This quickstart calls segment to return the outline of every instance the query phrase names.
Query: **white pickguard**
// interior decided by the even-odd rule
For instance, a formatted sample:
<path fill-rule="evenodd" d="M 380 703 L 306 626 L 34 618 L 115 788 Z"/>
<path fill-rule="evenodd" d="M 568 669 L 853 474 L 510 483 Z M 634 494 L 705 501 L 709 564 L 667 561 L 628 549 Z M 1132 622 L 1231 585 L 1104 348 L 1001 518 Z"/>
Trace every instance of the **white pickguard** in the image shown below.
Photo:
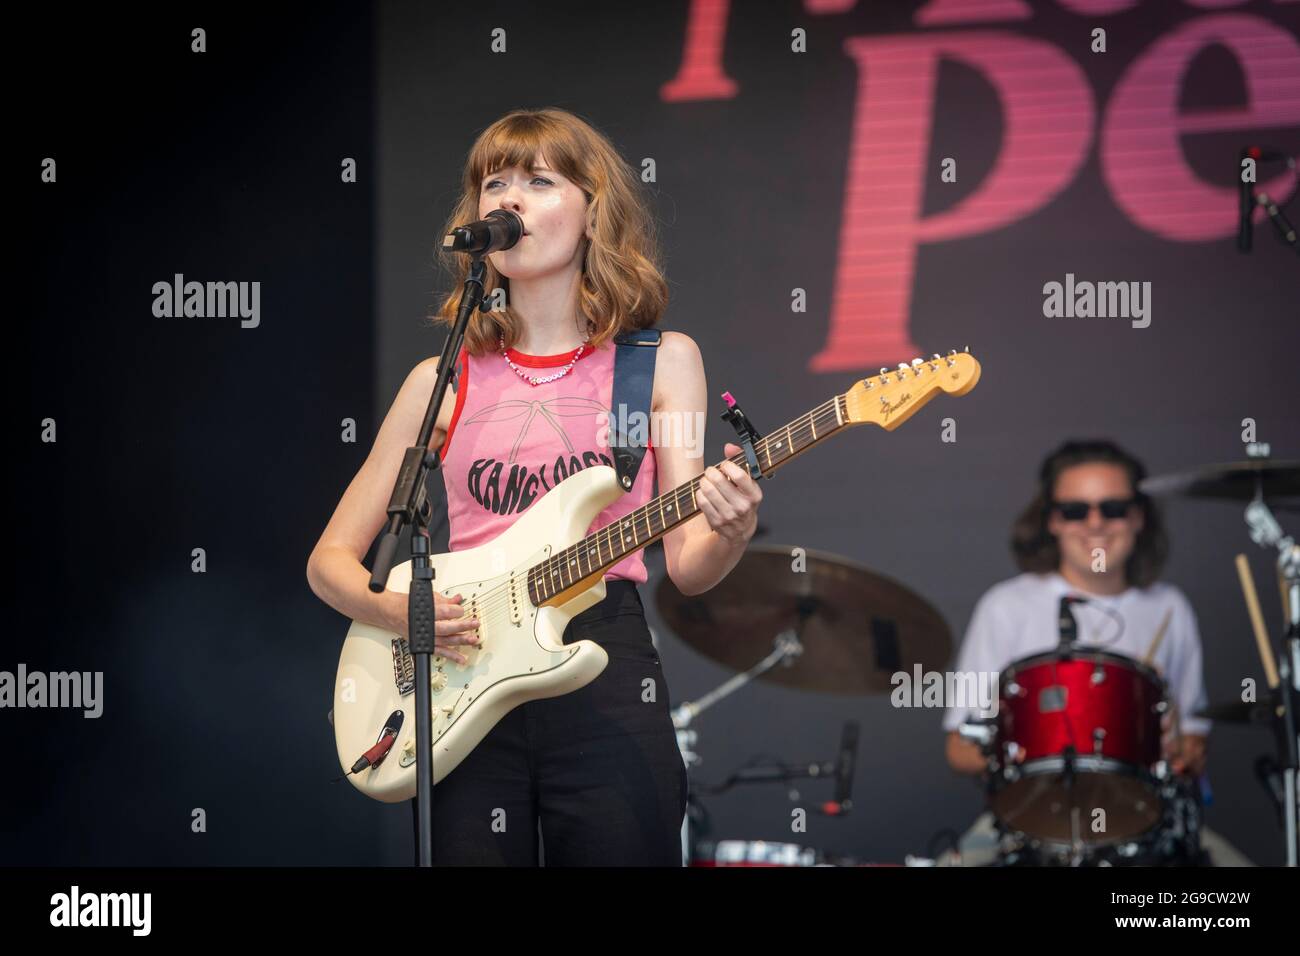
<path fill-rule="evenodd" d="M 582 539 L 597 515 L 622 495 L 613 468 L 598 465 L 576 473 L 539 499 L 503 534 L 479 548 L 433 556 L 435 593 L 446 596 L 462 593 L 467 615 L 480 618 L 481 646 L 455 645 L 468 658 L 465 665 L 435 655 L 432 688 L 433 771 L 435 784 L 452 771 L 511 709 L 530 700 L 559 696 L 593 681 L 609 662 L 605 650 L 591 640 L 564 645 L 562 636 L 571 618 L 605 597 L 603 578 L 560 606 L 535 607 L 529 598 L 526 573 L 538 562 Z M 414 798 L 416 790 L 414 758 L 415 694 L 401 694 L 394 666 L 393 632 L 354 621 L 344 642 L 336 678 L 333 713 L 338 758 L 345 771 L 376 742 L 390 714 L 401 709 L 405 716 L 394 746 L 380 764 L 347 778 L 366 795 L 388 803 Z M 387 589 L 407 593 L 412 565 L 408 561 L 392 568 Z"/>

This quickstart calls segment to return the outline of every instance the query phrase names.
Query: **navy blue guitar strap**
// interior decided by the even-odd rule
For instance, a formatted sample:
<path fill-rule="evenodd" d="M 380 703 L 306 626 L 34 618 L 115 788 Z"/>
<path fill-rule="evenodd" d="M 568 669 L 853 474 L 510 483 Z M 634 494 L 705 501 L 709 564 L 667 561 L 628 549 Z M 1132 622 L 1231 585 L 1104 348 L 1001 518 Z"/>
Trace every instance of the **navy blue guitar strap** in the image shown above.
<path fill-rule="evenodd" d="M 645 454 L 650 433 L 650 419 L 657 352 L 662 333 L 655 328 L 622 333 L 615 336 L 616 350 L 610 417 L 609 442 L 619 482 L 625 493 L 632 488 Z"/>

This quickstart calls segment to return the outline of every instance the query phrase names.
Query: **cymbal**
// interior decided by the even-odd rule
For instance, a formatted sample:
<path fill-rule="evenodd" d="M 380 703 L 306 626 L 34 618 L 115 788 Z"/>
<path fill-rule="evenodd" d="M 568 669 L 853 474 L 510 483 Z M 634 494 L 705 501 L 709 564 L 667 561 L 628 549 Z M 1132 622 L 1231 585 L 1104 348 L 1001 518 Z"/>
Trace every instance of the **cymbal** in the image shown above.
<path fill-rule="evenodd" d="M 1178 473 L 1150 477 L 1140 483 L 1140 490 L 1149 495 L 1177 495 L 1196 498 L 1211 498 L 1247 501 L 1254 499 L 1258 489 L 1270 504 L 1275 498 L 1300 498 L 1300 461 L 1260 459 L 1210 465 Z"/>
<path fill-rule="evenodd" d="M 694 596 L 683 596 L 666 575 L 656 590 L 656 604 L 666 624 L 685 642 L 710 659 L 735 671 L 747 671 L 772 651 L 776 636 L 804 620 L 799 636 L 805 651 L 789 666 L 778 666 L 761 675 L 760 680 L 800 689 L 845 694 L 887 694 L 893 690 L 892 674 L 921 665 L 923 671 L 940 671 L 948 664 L 953 643 L 945 620 L 929 603 L 901 584 L 836 555 L 804 548 L 804 570 L 795 570 L 795 546 L 751 545 L 731 573 L 710 591 Z"/>

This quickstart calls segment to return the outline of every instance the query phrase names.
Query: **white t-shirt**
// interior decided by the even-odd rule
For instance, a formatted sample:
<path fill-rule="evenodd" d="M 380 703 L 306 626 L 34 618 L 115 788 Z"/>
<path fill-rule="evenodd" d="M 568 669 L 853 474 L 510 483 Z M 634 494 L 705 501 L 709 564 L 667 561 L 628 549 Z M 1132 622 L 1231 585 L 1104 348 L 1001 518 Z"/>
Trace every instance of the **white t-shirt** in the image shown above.
<path fill-rule="evenodd" d="M 1070 594 L 1088 598 L 1089 603 L 1070 607 L 1078 624 L 1077 645 L 1121 654 L 1143 661 L 1166 613 L 1172 608 L 1170 621 L 1152 663 L 1165 679 L 1170 697 L 1177 702 L 1182 733 L 1208 735 L 1212 721 L 1192 715 L 1206 706 L 1201 644 L 1195 615 L 1185 595 L 1175 586 L 1158 582 L 1145 589 L 1131 587 L 1115 596 L 1096 596 L 1073 587 L 1057 572 L 1046 574 L 1025 573 L 991 587 L 979 600 L 972 615 L 955 668 L 958 673 L 1003 671 L 1014 660 L 1054 649 L 1059 643 L 1058 616 L 1061 596 Z M 949 707 L 942 725 L 947 732 L 957 729 L 969 712 L 967 708 Z"/>

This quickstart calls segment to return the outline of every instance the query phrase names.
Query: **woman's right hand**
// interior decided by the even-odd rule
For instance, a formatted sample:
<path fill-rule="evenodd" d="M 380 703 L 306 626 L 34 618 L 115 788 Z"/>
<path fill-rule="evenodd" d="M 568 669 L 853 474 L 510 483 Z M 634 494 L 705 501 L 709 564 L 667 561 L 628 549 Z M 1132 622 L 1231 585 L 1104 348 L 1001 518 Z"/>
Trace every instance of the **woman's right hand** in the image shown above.
<path fill-rule="evenodd" d="M 435 615 L 435 653 L 463 665 L 467 663 L 467 657 L 462 653 L 453 649 L 457 645 L 478 645 L 482 638 L 476 633 L 480 623 L 478 619 L 465 616 L 462 604 L 464 595 L 456 594 L 446 598 L 434 591 Z M 409 640 L 408 594 L 388 591 L 390 605 L 390 619 L 393 625 L 390 629 Z"/>

